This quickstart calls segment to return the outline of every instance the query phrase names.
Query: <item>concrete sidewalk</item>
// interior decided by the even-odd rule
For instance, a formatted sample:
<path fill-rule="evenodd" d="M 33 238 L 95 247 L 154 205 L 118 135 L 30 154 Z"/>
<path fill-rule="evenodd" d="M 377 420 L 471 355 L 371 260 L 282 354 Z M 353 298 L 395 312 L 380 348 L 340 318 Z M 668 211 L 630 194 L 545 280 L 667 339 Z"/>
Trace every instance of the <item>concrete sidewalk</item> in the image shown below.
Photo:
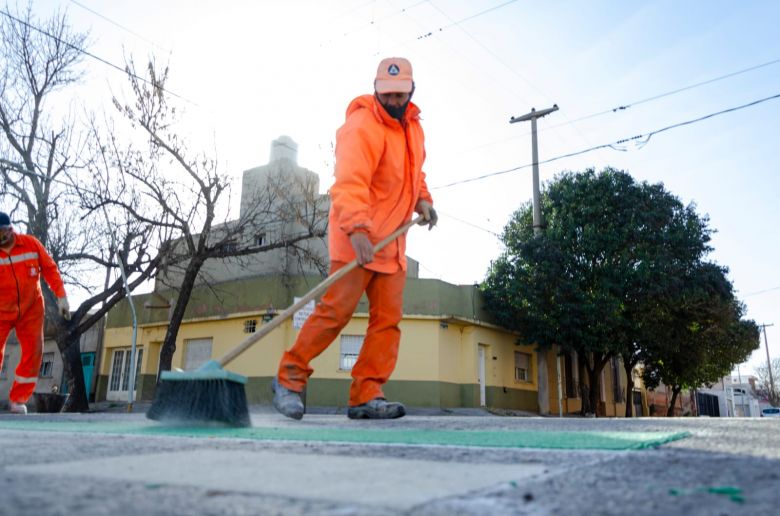
<path fill-rule="evenodd" d="M 97 407 L 91 414 L 30 414 L 24 417 L 0 413 L 0 515 L 84 514 L 458 514 L 773 514 L 780 503 L 780 421 L 764 419 L 601 419 L 501 417 L 485 413 L 466 415 L 413 415 L 394 421 L 350 421 L 342 414 L 309 414 L 300 422 L 283 418 L 267 407 L 251 407 L 254 437 L 178 427 L 167 431 L 147 420 L 137 404 L 129 414 L 125 406 Z M 689 432 L 688 437 L 645 450 L 549 449 L 480 445 L 412 444 L 349 441 L 347 437 L 371 435 L 473 436 L 584 435 L 640 436 Z M 281 439 L 264 438 L 258 432 L 277 432 Z M 344 442 L 323 440 L 327 435 L 343 435 Z"/>

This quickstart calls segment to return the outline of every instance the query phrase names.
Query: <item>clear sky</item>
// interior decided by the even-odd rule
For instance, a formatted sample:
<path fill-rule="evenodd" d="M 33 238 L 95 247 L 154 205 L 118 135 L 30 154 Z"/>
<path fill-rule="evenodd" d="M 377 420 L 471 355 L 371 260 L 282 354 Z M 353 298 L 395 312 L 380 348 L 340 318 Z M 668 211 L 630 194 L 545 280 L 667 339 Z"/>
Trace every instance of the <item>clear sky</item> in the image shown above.
<path fill-rule="evenodd" d="M 509 124 L 510 117 L 558 104 L 560 110 L 539 121 L 539 159 L 544 160 L 638 135 L 780 94 L 780 2 L 772 0 L 716 1 L 553 0 L 542 2 L 526 0 L 254 0 L 42 0 L 33 2 L 34 13 L 45 18 L 57 8 L 67 9 L 73 28 L 91 32 L 90 52 L 121 67 L 125 55 L 132 55 L 141 66 L 150 54 L 171 67 L 168 89 L 186 100 L 182 131 L 219 158 L 225 172 L 239 178 L 242 171 L 267 162 L 271 140 L 285 133 L 299 143 L 299 163 L 319 174 L 324 192 L 332 181 L 332 144 L 349 100 L 370 91 L 378 60 L 393 55 L 408 56 L 414 67 L 417 89 L 413 101 L 420 106 L 427 139 L 427 179 L 441 218 L 436 231 L 411 230 L 408 254 L 421 262 L 421 275 L 461 284 L 480 282 L 502 247 L 497 238 L 512 212 L 531 197 L 531 168 L 444 188 L 450 183 L 531 164 L 530 123 Z M 643 146 L 631 142 L 540 165 L 542 183 L 561 171 L 610 166 L 628 171 L 638 180 L 661 182 L 685 203 L 694 203 L 716 231 L 711 259 L 730 268 L 730 278 L 754 321 L 776 325 L 766 329 L 771 356 L 780 357 L 780 274 L 777 269 L 780 178 L 778 161 L 780 98 L 654 135 Z M 83 64 L 87 74 L 78 97 L 91 109 L 111 111 L 110 96 L 123 90 L 122 74 L 96 59 L 86 58 Z M 767 359 L 763 345 L 740 370 L 743 374 Z M 757 68 L 668 95 L 662 95 L 753 67 Z"/>

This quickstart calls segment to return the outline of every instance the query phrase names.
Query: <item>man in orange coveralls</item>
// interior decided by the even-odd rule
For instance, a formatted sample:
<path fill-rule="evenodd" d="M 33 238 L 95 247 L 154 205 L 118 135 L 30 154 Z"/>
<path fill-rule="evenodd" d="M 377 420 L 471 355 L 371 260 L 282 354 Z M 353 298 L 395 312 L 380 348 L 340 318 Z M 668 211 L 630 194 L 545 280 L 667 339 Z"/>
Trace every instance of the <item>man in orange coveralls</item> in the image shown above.
<path fill-rule="evenodd" d="M 420 213 L 431 230 L 438 220 L 422 169 L 425 156 L 423 132 L 419 120 L 420 109 L 410 101 L 415 88 L 410 61 L 402 58 L 388 58 L 380 62 L 374 84 L 375 93 L 361 96 L 353 100 L 347 109 L 346 122 L 337 132 L 335 182 L 330 190 L 331 206 L 329 217 L 329 249 L 332 273 L 354 259 L 361 265 L 330 287 L 304 325 L 293 347 L 283 355 L 273 386 L 275 408 L 289 418 L 302 419 L 304 408 L 300 395 L 313 371 L 309 363 L 330 345 L 350 319 L 364 291 L 370 304 L 368 329 L 358 357 L 351 372 L 353 378 L 349 395 L 348 417 L 352 419 L 387 419 L 405 416 L 405 407 L 400 403 L 386 401 L 382 389 L 396 366 L 400 336 L 399 323 L 402 317 L 402 298 L 406 275 L 405 234 L 375 254 L 372 247 L 408 221 L 414 212 Z"/>
<path fill-rule="evenodd" d="M 2 366 L 3 354 L 7 338 L 11 330 L 15 328 L 17 337 L 21 347 L 21 359 L 16 369 L 14 381 L 9 396 L 11 413 L 27 414 L 26 403 L 34 391 L 41 364 L 43 348 L 44 302 L 40 284 L 40 273 L 57 297 L 57 304 L 60 315 L 66 319 L 70 318 L 69 307 L 62 280 L 56 265 L 41 243 L 33 236 L 14 233 L 10 218 L 6 213 L 0 212 L 0 366 Z"/>

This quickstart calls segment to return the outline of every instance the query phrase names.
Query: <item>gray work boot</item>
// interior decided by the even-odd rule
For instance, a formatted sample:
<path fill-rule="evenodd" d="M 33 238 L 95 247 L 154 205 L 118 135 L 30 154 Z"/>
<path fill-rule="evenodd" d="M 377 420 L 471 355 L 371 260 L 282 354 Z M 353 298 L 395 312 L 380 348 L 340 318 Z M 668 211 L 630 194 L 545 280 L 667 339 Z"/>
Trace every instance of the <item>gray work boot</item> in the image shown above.
<path fill-rule="evenodd" d="M 27 409 L 26 404 L 22 403 L 10 402 L 9 405 L 9 412 L 12 413 L 26 415 L 27 413 Z"/>
<path fill-rule="evenodd" d="M 406 412 L 403 404 L 396 402 L 387 402 L 384 398 L 378 397 L 364 404 L 349 407 L 347 414 L 350 419 L 391 419 L 403 417 Z"/>
<path fill-rule="evenodd" d="M 276 377 L 272 380 L 273 404 L 277 411 L 286 416 L 298 420 L 302 419 L 304 411 L 304 406 L 299 393 L 288 389 L 279 384 Z"/>

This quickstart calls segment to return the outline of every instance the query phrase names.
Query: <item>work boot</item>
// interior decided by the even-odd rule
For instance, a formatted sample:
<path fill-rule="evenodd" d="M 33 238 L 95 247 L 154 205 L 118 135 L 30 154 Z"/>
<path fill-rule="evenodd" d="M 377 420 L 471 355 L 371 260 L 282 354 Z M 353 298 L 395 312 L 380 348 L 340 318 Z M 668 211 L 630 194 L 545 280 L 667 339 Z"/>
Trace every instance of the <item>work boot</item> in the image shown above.
<path fill-rule="evenodd" d="M 298 420 L 302 419 L 304 411 L 304 407 L 300 393 L 288 389 L 279 384 L 278 379 L 274 378 L 272 382 L 272 390 L 274 394 L 273 399 L 273 404 L 277 411 L 290 418 Z"/>
<path fill-rule="evenodd" d="M 9 408 L 9 412 L 12 413 L 26 415 L 27 413 L 27 408 L 25 404 L 23 403 L 10 402 Z"/>
<path fill-rule="evenodd" d="M 350 419 L 391 419 L 403 417 L 406 413 L 404 405 L 398 402 L 388 402 L 385 398 L 378 397 L 360 405 L 349 407 L 347 414 Z"/>

